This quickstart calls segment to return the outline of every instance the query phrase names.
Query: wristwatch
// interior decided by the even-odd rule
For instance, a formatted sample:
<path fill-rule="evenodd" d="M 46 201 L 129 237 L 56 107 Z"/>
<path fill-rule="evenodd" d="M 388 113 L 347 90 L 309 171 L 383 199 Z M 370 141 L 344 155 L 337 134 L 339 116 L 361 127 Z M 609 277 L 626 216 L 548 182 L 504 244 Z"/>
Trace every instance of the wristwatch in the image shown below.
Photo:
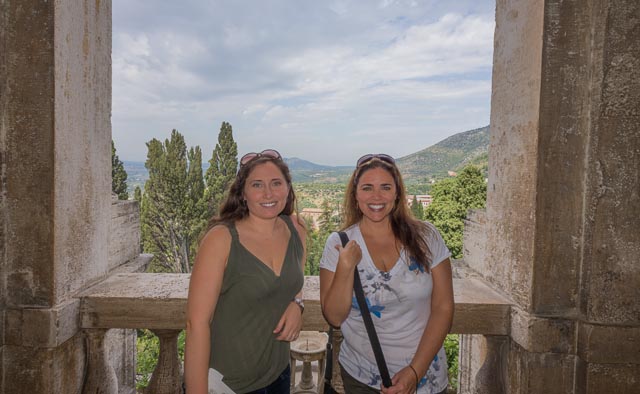
<path fill-rule="evenodd" d="M 301 313 L 305 312 L 304 311 L 305 306 L 304 305 L 304 300 L 303 302 L 302 298 L 297 298 L 297 297 L 292 300 L 292 302 L 293 302 L 299 306 L 301 310 Z"/>

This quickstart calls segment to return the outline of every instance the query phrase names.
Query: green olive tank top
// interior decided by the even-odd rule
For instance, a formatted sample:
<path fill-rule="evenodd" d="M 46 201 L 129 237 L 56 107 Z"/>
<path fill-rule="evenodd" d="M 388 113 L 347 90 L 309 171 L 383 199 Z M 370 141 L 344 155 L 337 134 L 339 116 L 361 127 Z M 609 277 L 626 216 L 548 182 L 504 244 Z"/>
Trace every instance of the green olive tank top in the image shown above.
<path fill-rule="evenodd" d="M 284 312 L 294 297 L 302 289 L 304 277 L 300 266 L 304 251 L 302 242 L 290 216 L 281 215 L 291 232 L 280 276 L 278 276 L 240 243 L 235 224 L 228 226 L 232 239 L 220 293 L 211 324 L 211 353 L 209 366 L 223 374 L 223 382 L 237 393 L 244 393 L 256 390 L 267 386 L 281 374 L 289 363 L 289 342 L 278 341 L 273 331 Z"/>

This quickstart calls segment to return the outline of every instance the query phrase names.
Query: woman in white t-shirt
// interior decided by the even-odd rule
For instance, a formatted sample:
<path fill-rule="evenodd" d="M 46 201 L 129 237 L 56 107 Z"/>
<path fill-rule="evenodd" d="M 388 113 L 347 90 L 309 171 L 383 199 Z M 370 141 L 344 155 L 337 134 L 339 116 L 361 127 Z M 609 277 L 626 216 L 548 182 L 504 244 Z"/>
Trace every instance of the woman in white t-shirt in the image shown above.
<path fill-rule="evenodd" d="M 384 154 L 368 154 L 359 159 L 346 190 L 344 209 L 344 230 L 351 240 L 343 249 L 338 233 L 332 233 L 326 243 L 320 265 L 321 300 L 324 316 L 331 325 L 340 327 L 344 337 L 339 358 L 346 393 L 381 393 L 385 394 L 406 393 L 445 393 L 448 385 L 446 358 L 443 343 L 452 323 L 454 305 L 451 268 L 449 259 L 450 253 L 437 230 L 430 223 L 417 220 L 410 213 L 401 176 L 393 158 Z M 353 292 L 353 273 L 358 268 L 365 295 L 392 379 L 392 387 L 383 387 L 373 352 L 360 311 Z"/>

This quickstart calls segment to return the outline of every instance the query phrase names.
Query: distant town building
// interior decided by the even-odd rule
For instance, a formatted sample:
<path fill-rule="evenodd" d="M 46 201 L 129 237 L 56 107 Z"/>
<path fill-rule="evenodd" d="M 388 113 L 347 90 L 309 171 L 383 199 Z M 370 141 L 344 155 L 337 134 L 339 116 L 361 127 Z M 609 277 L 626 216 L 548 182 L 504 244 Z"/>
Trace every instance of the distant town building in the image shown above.
<path fill-rule="evenodd" d="M 417 201 L 425 208 L 432 202 L 432 196 L 430 195 L 415 195 Z M 407 195 L 407 203 L 410 207 L 411 206 L 414 198 L 414 195 Z"/>
<path fill-rule="evenodd" d="M 307 219 L 310 225 L 313 230 L 318 230 L 319 226 L 319 225 L 318 221 L 323 212 L 323 210 L 318 208 L 303 208 L 300 214 L 302 217 Z"/>
<path fill-rule="evenodd" d="M 453 171 L 448 171 L 448 175 L 452 177 L 458 176 L 457 175 L 457 173 Z"/>

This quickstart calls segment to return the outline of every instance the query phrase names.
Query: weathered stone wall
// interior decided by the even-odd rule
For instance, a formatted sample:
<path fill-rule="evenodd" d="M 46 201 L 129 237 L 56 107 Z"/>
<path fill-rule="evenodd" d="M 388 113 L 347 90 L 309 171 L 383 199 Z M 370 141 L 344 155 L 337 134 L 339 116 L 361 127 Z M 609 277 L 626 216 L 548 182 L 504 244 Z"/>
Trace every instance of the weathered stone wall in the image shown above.
<path fill-rule="evenodd" d="M 28 0 L 8 0 L 0 3 L 0 104 L 2 111 L 0 126 L 0 144 L 2 171 L 2 317 L 2 393 L 37 392 L 79 392 L 86 362 L 84 340 L 78 325 L 79 301 L 73 297 L 81 289 L 105 276 L 110 268 L 107 242 L 111 219 L 110 179 L 111 45 L 111 1 L 64 0 L 52 2 Z"/>
<path fill-rule="evenodd" d="M 492 98 L 488 193 L 486 215 L 474 213 L 466 223 L 465 262 L 513 300 L 508 357 L 508 371 L 504 376 L 504 393 L 588 393 L 605 392 L 628 393 L 636 391 L 640 373 L 640 259 L 640 58 L 640 3 L 632 0 L 602 1 L 545 1 L 501 0 L 497 2 Z M 468 337 L 475 354 L 463 357 L 463 392 L 481 392 L 472 374 L 478 369 L 478 348 L 482 342 Z"/>
<path fill-rule="evenodd" d="M 530 305 L 530 284 L 532 280 L 533 245 L 535 226 L 535 213 L 536 196 L 535 189 L 539 119 L 539 93 L 541 81 L 540 68 L 541 62 L 544 0 L 528 0 L 518 1 L 498 0 L 496 10 L 496 28 L 494 38 L 494 52 L 491 113 L 491 135 L 489 151 L 489 174 L 487 196 L 486 220 L 490 227 L 486 235 L 487 267 L 486 278 L 498 288 L 511 295 L 516 303 L 522 306 Z"/>
<path fill-rule="evenodd" d="M 487 227 L 487 222 L 486 211 L 483 209 L 468 210 L 466 221 L 464 221 L 463 244 L 463 249 L 464 263 L 474 272 L 480 273 L 484 276 L 491 272 L 490 268 L 492 265 L 488 260 L 486 256 L 486 247 L 487 239 L 486 235 Z"/>
<path fill-rule="evenodd" d="M 603 24 L 607 27 L 599 31 L 595 38 L 598 50 L 594 55 L 594 70 L 590 88 L 600 94 L 591 103 L 591 139 L 587 172 L 587 189 L 585 205 L 585 225 L 586 229 L 583 274 L 586 280 L 584 293 L 581 301 L 582 311 L 589 322 L 617 325 L 638 325 L 640 319 L 640 263 L 640 150 L 640 3 L 636 1 L 618 1 L 610 1 L 608 6 L 597 10 L 600 14 L 593 24 Z"/>
<path fill-rule="evenodd" d="M 111 1 L 66 0 L 54 2 L 54 69 L 54 105 L 55 121 L 53 125 L 55 182 L 54 195 L 54 226 L 55 246 L 53 252 L 55 281 L 53 294 L 55 303 L 67 299 L 84 287 L 90 281 L 105 275 L 108 271 L 107 239 L 111 218 L 111 161 L 109 148 L 111 141 Z"/>
<path fill-rule="evenodd" d="M 600 29 L 595 29 L 592 80 L 590 88 L 599 94 L 591 100 L 589 157 L 586 174 L 583 259 L 581 269 L 580 315 L 584 322 L 578 330 L 578 355 L 587 363 L 578 382 L 590 393 L 606 390 L 618 393 L 635 393 L 640 383 L 640 281 L 640 35 L 640 2 L 615 0 L 602 4 L 594 1 L 594 19 L 591 26 L 605 26 Z"/>
<path fill-rule="evenodd" d="M 2 2 L 7 20 L 2 29 L 7 52 L 4 59 L 6 104 L 3 118 L 6 176 L 6 227 L 11 236 L 6 241 L 7 304 L 46 308 L 68 300 L 90 280 L 104 274 L 107 269 L 107 253 L 106 240 L 110 218 L 110 160 L 108 146 L 110 142 L 110 67 L 111 19 L 110 2 L 69 1 L 54 2 L 24 1 Z"/>
<path fill-rule="evenodd" d="M 139 205 L 137 201 L 121 201 L 115 200 L 111 206 L 111 214 L 110 227 L 108 237 L 109 262 L 108 267 L 111 270 L 125 262 L 127 262 L 137 258 L 141 252 L 140 241 L 140 224 Z"/>
<path fill-rule="evenodd" d="M 6 116 L 9 102 L 6 91 L 7 85 L 7 62 L 8 48 L 7 33 L 2 26 L 8 26 L 8 14 L 5 10 L 7 5 L 0 3 L 0 392 L 4 392 L 5 381 L 4 383 L 5 372 L 4 361 L 5 348 L 4 329 L 5 325 L 6 299 L 6 274 L 7 262 L 5 257 L 7 237 L 6 214 L 7 216 L 6 183 L 7 174 L 6 167 L 6 160 L 7 148 L 6 139 L 7 135 Z"/>

